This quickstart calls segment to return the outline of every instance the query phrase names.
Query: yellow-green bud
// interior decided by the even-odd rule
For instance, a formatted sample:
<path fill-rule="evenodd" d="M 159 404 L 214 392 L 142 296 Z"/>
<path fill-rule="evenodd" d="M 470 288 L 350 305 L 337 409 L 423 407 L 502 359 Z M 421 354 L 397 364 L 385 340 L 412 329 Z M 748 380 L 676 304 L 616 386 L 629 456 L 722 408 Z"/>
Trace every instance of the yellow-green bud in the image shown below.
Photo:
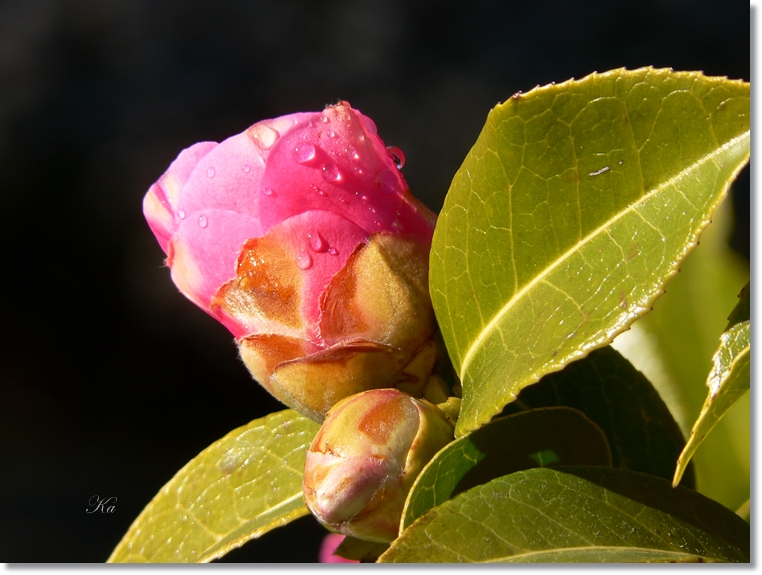
<path fill-rule="evenodd" d="M 453 426 L 439 409 L 426 401 L 416 399 L 396 389 L 376 389 L 353 395 L 337 403 L 328 413 L 307 454 L 304 474 L 303 489 L 307 505 L 320 522 L 334 531 L 369 541 L 388 542 L 396 538 L 405 500 L 413 482 L 424 466 L 440 449 L 453 440 Z"/>

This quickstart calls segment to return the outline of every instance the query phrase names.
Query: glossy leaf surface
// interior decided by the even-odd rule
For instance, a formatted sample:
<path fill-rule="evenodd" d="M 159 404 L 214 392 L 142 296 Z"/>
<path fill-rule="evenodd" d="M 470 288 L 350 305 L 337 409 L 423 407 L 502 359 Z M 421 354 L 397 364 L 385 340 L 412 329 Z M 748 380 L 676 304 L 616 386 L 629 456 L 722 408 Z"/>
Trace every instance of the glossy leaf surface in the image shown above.
<path fill-rule="evenodd" d="M 521 412 L 492 422 L 471 434 L 457 439 L 438 453 L 419 475 L 408 496 L 403 513 L 402 529 L 406 527 L 430 509 L 475 486 L 514 472 L 531 468 L 558 465 L 611 465 L 611 455 L 606 437 L 600 428 L 579 411 L 566 407 L 550 407 Z"/>
<path fill-rule="evenodd" d="M 439 218 L 432 247 L 430 285 L 435 310 L 450 356 L 463 384 L 463 407 L 455 434 L 461 435 L 484 425 L 528 385 L 611 340 L 651 307 L 726 193 L 729 183 L 749 158 L 749 84 L 737 81 L 648 68 L 634 71 L 617 70 L 518 94 L 491 111 L 484 129 L 454 179 Z"/>
<path fill-rule="evenodd" d="M 613 344 L 637 369 L 643 372 L 654 385 L 677 420 L 684 437 L 688 437 L 707 397 L 706 378 L 712 367 L 712 357 L 717 350 L 719 339 L 728 322 L 728 312 L 739 303 L 738 293 L 749 277 L 749 265 L 728 248 L 727 240 L 732 224 L 730 206 L 725 202 L 716 213 L 712 223 L 702 235 L 700 243 L 681 265 L 681 272 L 667 285 L 667 293 L 655 303 L 653 311 L 637 321 L 628 332 L 620 335 Z M 727 415 L 720 420 L 692 459 L 698 491 L 734 510 L 750 497 L 750 410 L 749 393 L 739 399 Z"/>
<path fill-rule="evenodd" d="M 694 491 L 682 487 L 672 488 L 668 481 L 640 473 L 602 467 L 567 468 L 537 468 L 515 473 L 474 488 L 430 511 L 408 528 L 379 560 L 383 562 L 619 562 L 623 561 L 690 562 L 750 562 L 750 526 L 733 512 Z"/>
<path fill-rule="evenodd" d="M 586 357 L 570 364 L 561 371 L 547 375 L 539 382 L 523 390 L 517 399 L 506 407 L 503 413 L 518 413 L 526 409 L 548 406 L 564 405 L 581 411 L 601 428 L 606 436 L 611 450 L 613 466 L 649 474 L 671 480 L 674 474 L 675 462 L 685 446 L 684 437 L 667 407 L 649 381 L 612 347 L 608 346 L 592 352 Z M 694 488 L 692 465 L 683 481 L 684 486 Z"/>
<path fill-rule="evenodd" d="M 109 558 L 109 562 L 207 562 L 272 529 L 308 513 L 302 498 L 302 475 L 306 451 L 319 428 L 318 424 L 290 410 L 284 410 L 254 421 L 233 431 L 204 450 L 184 467 L 169 481 L 140 514 Z"/>
<path fill-rule="evenodd" d="M 709 375 L 707 382 L 709 393 L 701 412 L 693 427 L 687 444 L 679 458 L 674 478 L 675 483 L 679 482 L 688 463 L 705 438 L 717 423 L 750 388 L 750 321 L 746 320 L 733 326 L 720 337 L 720 346 L 713 359 L 713 368 Z"/>

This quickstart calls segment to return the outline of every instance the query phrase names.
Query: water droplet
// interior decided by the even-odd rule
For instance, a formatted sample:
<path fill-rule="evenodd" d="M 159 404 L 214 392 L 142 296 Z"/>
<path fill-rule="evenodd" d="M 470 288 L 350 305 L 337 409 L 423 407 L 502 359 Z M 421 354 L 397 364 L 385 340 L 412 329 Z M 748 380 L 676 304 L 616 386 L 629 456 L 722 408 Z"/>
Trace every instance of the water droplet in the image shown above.
<path fill-rule="evenodd" d="M 186 212 L 182 209 L 179 209 L 177 212 L 177 216 L 182 220 L 184 220 L 186 216 Z"/>
<path fill-rule="evenodd" d="M 311 185 L 316 194 L 322 197 L 323 197 L 327 196 L 326 192 L 313 184 Z"/>
<path fill-rule="evenodd" d="M 371 135 L 377 134 L 377 128 L 375 124 L 371 119 L 363 115 L 359 115 L 360 119 L 366 132 Z"/>
<path fill-rule="evenodd" d="M 396 174 L 390 170 L 384 170 L 380 171 L 376 178 L 376 182 L 381 192 L 388 194 L 392 194 L 396 192 L 398 187 L 398 182 Z"/>
<path fill-rule="evenodd" d="M 242 168 L 243 172 L 248 173 L 250 170 L 250 166 L 248 165 L 243 165 Z"/>
<path fill-rule="evenodd" d="M 334 131 L 333 130 L 329 130 L 328 129 L 327 134 L 330 138 L 334 138 L 336 135 Z"/>
<path fill-rule="evenodd" d="M 330 119 L 326 116 L 322 114 L 321 113 L 320 120 L 321 122 L 326 123 L 326 124 L 330 122 Z"/>
<path fill-rule="evenodd" d="M 404 230 L 404 226 L 403 225 L 399 220 L 395 220 L 392 225 L 395 229 L 399 231 L 403 231 Z"/>
<path fill-rule="evenodd" d="M 368 197 L 366 194 L 361 194 L 360 197 L 361 201 L 366 202 L 367 202 L 369 198 Z"/>
<path fill-rule="evenodd" d="M 322 173 L 323 179 L 329 182 L 335 182 L 341 180 L 341 174 L 338 168 L 335 164 L 332 163 L 322 164 Z"/>
<path fill-rule="evenodd" d="M 273 197 L 276 195 L 274 191 L 270 188 L 268 187 L 263 190 L 263 194 L 266 196 Z"/>
<path fill-rule="evenodd" d="M 387 146 L 387 151 L 390 156 L 393 160 L 397 169 L 401 169 L 405 164 L 405 157 L 403 152 L 398 148 L 394 146 Z"/>
<path fill-rule="evenodd" d="M 359 160 L 360 157 L 355 148 L 351 146 L 349 146 L 344 149 L 344 152 L 347 158 L 354 160 Z"/>
<path fill-rule="evenodd" d="M 262 123 L 259 123 L 252 126 L 247 130 L 247 134 L 251 137 L 257 147 L 258 147 L 262 150 L 269 150 L 281 135 L 274 129 Z"/>
<path fill-rule="evenodd" d="M 338 255 L 339 252 L 338 251 L 335 247 L 330 247 L 328 250 L 328 254 L 333 255 Z"/>
<path fill-rule="evenodd" d="M 369 207 L 369 211 L 374 214 L 376 213 L 376 209 L 374 207 L 370 206 Z"/>
<path fill-rule="evenodd" d="M 313 251 L 318 253 L 322 253 L 328 250 L 328 244 L 318 231 L 313 234 L 308 234 L 309 241 L 310 247 Z"/>
<path fill-rule="evenodd" d="M 293 156 L 295 161 L 301 164 L 305 164 L 315 158 L 315 146 L 309 142 L 301 143 L 294 148 Z"/>
<path fill-rule="evenodd" d="M 297 266 L 299 269 L 306 270 L 312 267 L 312 259 L 310 255 L 306 251 L 302 250 L 302 251 L 297 257 Z"/>
<path fill-rule="evenodd" d="M 208 220 L 207 216 L 203 214 L 199 216 L 198 221 L 198 226 L 201 228 L 206 228 L 208 224 Z"/>
<path fill-rule="evenodd" d="M 215 176 L 216 172 L 215 168 L 213 167 L 209 167 L 206 172 L 206 176 L 209 178 L 213 178 Z"/>

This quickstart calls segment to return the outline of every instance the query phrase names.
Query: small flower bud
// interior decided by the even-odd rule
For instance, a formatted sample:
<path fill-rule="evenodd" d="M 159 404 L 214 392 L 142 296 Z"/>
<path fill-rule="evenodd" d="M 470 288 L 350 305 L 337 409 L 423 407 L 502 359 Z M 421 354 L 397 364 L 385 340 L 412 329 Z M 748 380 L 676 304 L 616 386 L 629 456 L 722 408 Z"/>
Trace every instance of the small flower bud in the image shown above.
<path fill-rule="evenodd" d="M 396 389 L 376 389 L 357 394 L 340 401 L 328 413 L 307 454 L 304 473 L 303 488 L 306 503 L 318 520 L 328 528 L 350 536 L 370 541 L 389 542 L 397 537 L 405 499 L 415 479 L 425 465 L 440 449 L 453 440 L 454 428 L 441 411 L 426 401 L 418 400 Z"/>

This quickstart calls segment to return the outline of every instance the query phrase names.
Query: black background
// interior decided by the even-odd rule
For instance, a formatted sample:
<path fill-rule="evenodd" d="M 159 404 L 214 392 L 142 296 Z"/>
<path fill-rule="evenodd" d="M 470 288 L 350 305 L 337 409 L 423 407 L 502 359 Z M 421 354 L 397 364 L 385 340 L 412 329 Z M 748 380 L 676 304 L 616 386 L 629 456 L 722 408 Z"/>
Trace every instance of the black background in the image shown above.
<path fill-rule="evenodd" d="M 384 142 L 400 147 L 408 157 L 404 172 L 414 193 L 438 211 L 452 176 L 477 136 L 489 109 L 517 91 L 617 67 L 670 67 L 750 80 L 750 18 L 745 3 L 689 0 L 497 2 L 471 1 L 338 0 L 325 2 L 149 0 L 0 1 L 0 543 L 0 562 L 103 562 L 145 504 L 186 461 L 232 429 L 283 407 L 259 388 L 239 361 L 230 333 L 179 294 L 162 264 L 163 255 L 141 215 L 141 197 L 182 149 L 199 140 L 223 140 L 263 118 L 315 109 L 343 98 L 375 120 Z M 227 556 L 232 561 L 315 561 L 323 530 L 308 516 Z M 732 246 L 749 256 L 749 180 L 747 168 L 733 191 L 737 220 Z M 118 497 L 114 514 L 86 514 L 87 502 L 93 495 Z"/>

